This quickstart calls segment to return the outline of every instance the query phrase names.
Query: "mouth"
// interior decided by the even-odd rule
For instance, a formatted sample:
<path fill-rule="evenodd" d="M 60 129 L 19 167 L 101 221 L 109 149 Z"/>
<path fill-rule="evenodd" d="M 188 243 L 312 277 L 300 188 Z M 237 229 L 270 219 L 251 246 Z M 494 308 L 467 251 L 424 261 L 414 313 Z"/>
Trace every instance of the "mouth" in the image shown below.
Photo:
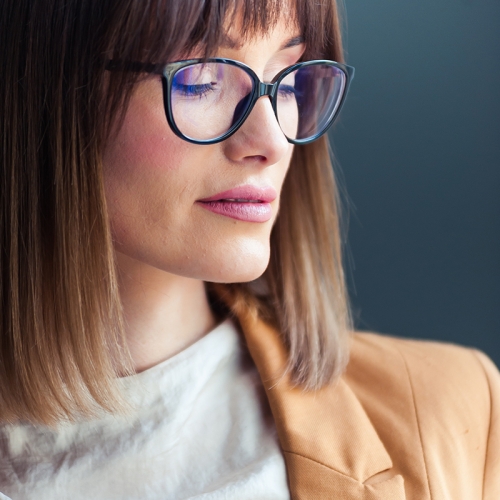
<path fill-rule="evenodd" d="M 229 199 L 216 200 L 219 201 L 229 202 L 244 203 L 263 203 L 263 201 L 261 200 L 243 199 L 233 199 L 227 198 Z"/>
<path fill-rule="evenodd" d="M 204 208 L 215 214 L 246 222 L 266 222 L 272 218 L 272 211 L 271 202 L 275 200 L 277 196 L 276 190 L 272 186 L 260 187 L 249 185 L 245 185 L 222 192 L 204 199 L 198 200 L 198 203 Z"/>

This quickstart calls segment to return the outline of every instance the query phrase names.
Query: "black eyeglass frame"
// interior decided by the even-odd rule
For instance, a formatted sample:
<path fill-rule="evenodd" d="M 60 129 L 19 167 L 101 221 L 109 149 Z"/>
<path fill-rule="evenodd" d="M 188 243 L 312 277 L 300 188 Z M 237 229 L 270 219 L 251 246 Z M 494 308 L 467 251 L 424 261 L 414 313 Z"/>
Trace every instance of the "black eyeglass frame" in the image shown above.
<path fill-rule="evenodd" d="M 253 70 L 243 62 L 225 58 L 197 58 L 158 65 L 149 63 L 131 62 L 125 62 L 114 60 L 109 60 L 107 66 L 107 70 L 121 70 L 156 74 L 162 76 L 162 83 L 164 108 L 168 124 L 176 135 L 182 139 L 193 144 L 204 145 L 215 144 L 223 141 L 233 135 L 242 125 L 250 114 L 258 99 L 265 96 L 269 96 L 274 113 L 279 124 L 277 109 L 277 101 L 275 97 L 280 83 L 287 75 L 300 68 L 308 66 L 321 64 L 335 67 L 341 70 L 345 75 L 345 87 L 339 103 L 335 111 L 321 131 L 308 139 L 292 139 L 284 134 L 288 142 L 298 145 L 311 143 L 323 135 L 334 122 L 343 107 L 355 71 L 354 67 L 344 64 L 329 60 L 314 60 L 299 62 L 280 71 L 270 83 L 262 82 Z M 242 69 L 251 77 L 253 84 L 253 89 L 249 104 L 244 114 L 222 135 L 214 139 L 202 140 L 194 139 L 182 133 L 177 126 L 173 117 L 171 101 L 172 95 L 172 86 L 174 77 L 177 72 L 189 66 L 201 63 L 220 63 L 232 65 Z"/>

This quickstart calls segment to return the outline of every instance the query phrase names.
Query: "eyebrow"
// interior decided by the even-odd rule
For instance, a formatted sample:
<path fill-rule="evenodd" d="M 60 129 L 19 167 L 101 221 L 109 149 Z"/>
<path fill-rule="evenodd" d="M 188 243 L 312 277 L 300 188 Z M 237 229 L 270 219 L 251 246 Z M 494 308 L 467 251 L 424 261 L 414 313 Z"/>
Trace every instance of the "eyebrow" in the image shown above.
<path fill-rule="evenodd" d="M 286 41 L 280 48 L 280 50 L 282 50 L 296 46 L 301 44 L 304 43 L 304 38 L 301 36 L 295 36 Z"/>
<path fill-rule="evenodd" d="M 243 43 L 235 40 L 227 35 L 223 35 L 222 40 L 221 46 L 225 48 L 233 49 L 237 49 L 242 47 Z M 282 50 L 296 46 L 304 43 L 304 38 L 300 35 L 291 38 L 287 40 L 280 46 L 279 50 Z"/>

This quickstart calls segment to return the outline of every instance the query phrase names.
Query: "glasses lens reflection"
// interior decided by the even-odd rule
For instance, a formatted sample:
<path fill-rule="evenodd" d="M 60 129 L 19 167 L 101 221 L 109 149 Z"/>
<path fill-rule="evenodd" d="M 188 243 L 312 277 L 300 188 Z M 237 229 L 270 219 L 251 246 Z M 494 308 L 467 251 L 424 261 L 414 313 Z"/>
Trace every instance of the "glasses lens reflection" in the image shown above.
<path fill-rule="evenodd" d="M 343 96 L 346 84 L 346 75 L 342 70 L 334 66 L 325 64 L 315 64 L 301 67 L 287 75 L 280 83 L 279 89 L 284 88 L 283 92 L 279 91 L 276 104 L 278 120 L 284 133 L 288 138 L 296 140 L 308 140 L 323 133 L 330 124 L 337 111 Z"/>
<path fill-rule="evenodd" d="M 199 63 L 182 68 L 174 75 L 171 90 L 171 105 L 173 117 L 178 128 L 186 137 L 198 140 L 210 140 L 224 135 L 241 117 L 247 109 L 250 97 L 253 91 L 253 80 L 243 69 L 233 65 L 221 63 Z"/>

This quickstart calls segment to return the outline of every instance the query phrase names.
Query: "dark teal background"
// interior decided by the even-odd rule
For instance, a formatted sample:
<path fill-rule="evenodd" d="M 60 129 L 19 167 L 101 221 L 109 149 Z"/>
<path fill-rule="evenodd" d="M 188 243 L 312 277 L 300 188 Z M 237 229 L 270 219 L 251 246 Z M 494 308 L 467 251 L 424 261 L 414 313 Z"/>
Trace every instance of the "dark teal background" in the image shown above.
<path fill-rule="evenodd" d="M 357 327 L 406 337 L 438 339 L 478 347 L 500 364 L 500 0 L 345 0 L 347 18 L 345 34 L 348 63 L 356 67 L 356 75 L 339 122 L 330 133 L 343 182 L 348 194 L 349 242 L 346 256 L 350 291 Z"/>

